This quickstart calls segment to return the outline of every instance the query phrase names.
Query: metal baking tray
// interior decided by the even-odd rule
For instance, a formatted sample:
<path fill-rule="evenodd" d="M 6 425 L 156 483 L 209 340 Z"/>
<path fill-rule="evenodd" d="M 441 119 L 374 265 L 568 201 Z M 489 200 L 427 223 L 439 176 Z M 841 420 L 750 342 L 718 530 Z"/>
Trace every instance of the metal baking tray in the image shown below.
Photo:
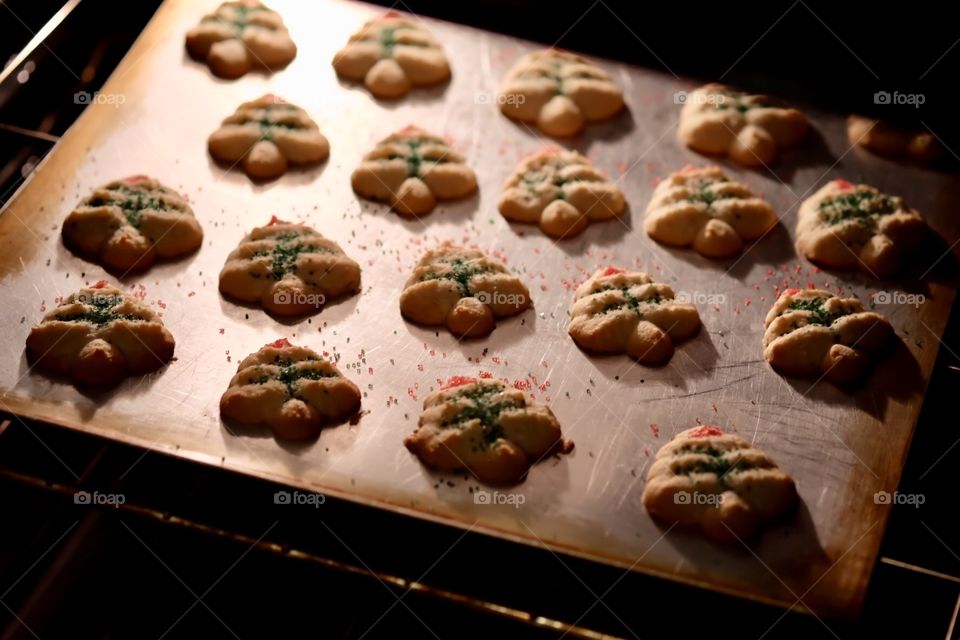
<path fill-rule="evenodd" d="M 360 86 L 338 81 L 329 62 L 351 33 L 381 9 L 347 2 L 275 2 L 300 49 L 288 69 L 224 82 L 186 56 L 184 33 L 218 3 L 167 0 L 90 106 L 0 216 L 0 409 L 297 487 L 770 603 L 834 615 L 854 615 L 860 606 L 891 506 L 873 494 L 895 490 L 956 288 L 931 276 L 889 284 L 821 272 L 794 254 L 792 236 L 799 199 L 836 176 L 902 195 L 923 213 L 949 246 L 960 236 L 951 204 L 958 200 L 958 181 L 950 175 L 876 158 L 848 143 L 842 116 L 808 109 L 816 134 L 771 171 L 726 170 L 766 196 L 782 216 L 782 225 L 739 260 L 715 262 L 659 246 L 642 233 L 642 214 L 657 179 L 687 164 L 710 163 L 677 143 L 678 93 L 695 83 L 609 61 L 600 61 L 625 91 L 628 111 L 561 144 L 581 150 L 621 183 L 630 204 L 623 220 L 592 224 L 581 236 L 556 244 L 533 227 L 508 224 L 495 210 L 502 183 L 522 156 L 555 142 L 501 115 L 493 102 L 499 79 L 533 43 L 437 21 L 424 20 L 446 48 L 454 72 L 450 83 L 379 103 Z M 96 186 L 125 175 L 153 175 L 188 196 L 206 232 L 200 252 L 121 283 L 159 309 L 177 341 L 177 359 L 161 372 L 129 381 L 109 393 L 92 396 L 29 371 L 23 344 L 29 329 L 58 298 L 109 275 L 65 250 L 59 238 L 60 223 L 77 201 Z M 796 517 L 747 545 L 722 546 L 652 521 L 640 503 L 646 468 L 657 449 L 673 434 L 699 422 L 718 423 L 765 449 L 797 482 L 802 503 Z M 576 451 L 538 464 L 522 485 L 498 489 L 426 470 L 401 444 L 417 423 L 423 397 L 452 374 L 504 376 L 553 408 Z M 761 358 L 762 319 L 780 288 L 813 284 L 868 299 L 881 290 L 898 303 L 882 306 L 903 341 L 894 354 L 876 368 L 868 384 L 854 394 L 777 376 Z M 260 432 L 232 434 L 219 421 L 218 401 L 240 359 L 282 335 L 338 358 L 340 369 L 364 391 L 360 420 L 325 430 L 316 443 L 290 446 Z M 242 235 L 274 216 L 308 223 L 341 244 L 363 267 L 363 291 L 297 323 L 283 322 L 220 297 L 216 274 Z M 646 368 L 624 357 L 588 357 L 565 334 L 573 287 L 595 268 L 611 264 L 645 269 L 697 301 L 705 327 L 662 368 Z M 402 285 L 422 250 L 446 238 L 497 252 L 526 279 L 536 308 L 500 324 L 488 339 L 459 343 L 446 332 L 415 327 L 401 320 L 397 301 Z M 348 174 L 377 140 L 410 123 L 450 137 L 479 175 L 479 193 L 411 221 L 353 195 Z M 263 184 L 215 164 L 206 152 L 206 138 L 236 106 L 270 91 L 308 109 L 332 144 L 328 162 Z M 905 304 L 903 294 L 922 296 L 922 304 Z"/>

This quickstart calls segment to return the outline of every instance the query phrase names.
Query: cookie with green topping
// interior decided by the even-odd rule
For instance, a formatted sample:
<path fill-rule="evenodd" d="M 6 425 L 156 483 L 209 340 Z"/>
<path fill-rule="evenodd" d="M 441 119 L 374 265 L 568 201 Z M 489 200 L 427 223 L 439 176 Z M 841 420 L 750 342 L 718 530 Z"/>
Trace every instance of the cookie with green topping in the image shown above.
<path fill-rule="evenodd" d="M 473 378 L 458 376 L 450 379 L 447 384 L 425 398 L 417 430 L 403 441 L 405 446 L 427 466 L 444 471 L 468 470 L 481 481 L 497 484 L 514 483 L 523 479 L 531 466 L 553 452 L 566 453 L 573 449 L 573 444 L 563 439 L 560 425 L 548 406 L 528 403 L 524 393 L 516 389 L 506 380 Z"/>
<path fill-rule="evenodd" d="M 503 113 L 512 119 L 535 124 L 550 136 L 565 137 L 579 133 L 587 123 L 608 119 L 620 112 L 624 106 L 623 93 L 606 72 L 588 59 L 572 53 L 550 48 L 531 52 L 519 59 L 506 75 L 500 88 L 497 103 Z"/>
<path fill-rule="evenodd" d="M 525 158 L 506 182 L 498 206 L 500 213 L 510 221 L 539 224 L 542 231 L 553 238 L 562 239 L 571 238 L 583 232 L 591 221 L 607 220 L 620 216 L 626 207 L 625 197 L 621 189 L 579 152 L 550 147 Z"/>
<path fill-rule="evenodd" d="M 471 338 L 489 335 L 495 327 L 495 319 L 517 315 L 531 306 L 530 292 L 520 278 L 509 271 L 502 262 L 486 255 L 481 251 L 458 246 L 448 241 L 426 252 L 419 261 L 400 295 L 400 309 L 403 316 L 412 322 L 428 326 L 444 325 L 459 338 Z"/>
<path fill-rule="evenodd" d="M 698 332 L 701 325 L 699 314 L 693 305 L 676 300 L 673 289 L 668 285 L 654 282 L 650 275 L 642 272 L 631 272 L 611 266 L 596 272 L 576 290 L 570 314 L 569 334 L 579 347 L 590 352 L 605 354 L 626 353 L 642 363 L 655 366 L 664 364 L 672 358 L 675 343 L 690 338 Z"/>
<path fill-rule="evenodd" d="M 902 198 L 885 194 L 871 186 L 862 184 L 856 185 L 840 179 L 830 182 L 804 201 L 799 209 L 796 238 L 796 250 L 811 261 L 827 268 L 840 269 L 858 269 L 877 278 L 890 276 L 901 270 L 905 257 L 921 248 L 928 233 L 928 227 L 919 213 L 906 205 Z"/>
<path fill-rule="evenodd" d="M 296 56 L 297 48 L 279 14 L 255 0 L 224 1 L 213 13 L 204 16 L 199 24 L 188 32 L 186 38 L 186 48 L 191 57 L 207 64 L 212 72 L 221 78 L 236 79 L 255 68 L 272 71 L 286 67 Z"/>
<path fill-rule="evenodd" d="M 361 403 L 361 395 L 357 386 L 341 374 L 335 365 L 311 349 L 292 345 L 286 338 L 266 345 L 240 362 L 238 369 L 220 400 L 220 409 L 222 417 L 247 425 L 262 425 L 270 427 L 278 438 L 299 441 L 316 438 L 324 425 L 341 422 L 357 412 Z"/>
<path fill-rule="evenodd" d="M 240 164 L 249 177 L 256 179 L 273 179 L 285 173 L 289 165 L 308 165 L 323 162 L 329 156 L 329 143 L 316 124 L 303 109 L 271 94 L 267 94 L 256 100 L 244 103 L 231 115 L 224 119 L 221 126 L 211 134 L 208 140 L 208 150 L 214 158 L 224 163 Z"/>
<path fill-rule="evenodd" d="M 246 303 L 258 303 L 267 311 L 277 316 L 292 317 L 318 312 L 329 300 L 358 292 L 360 288 L 361 274 L 360 265 L 345 254 L 337 243 L 324 237 L 308 226 L 281 221 L 274 217 L 267 225 L 253 229 L 229 255 L 219 277 L 219 289 L 226 297 Z"/>
<path fill-rule="evenodd" d="M 354 191 L 365 198 L 386 202 L 399 214 L 409 216 L 416 216 L 428 213 L 435 207 L 437 200 L 448 200 L 461 198 L 471 194 L 477 189 L 476 175 L 466 163 L 465 158 L 455 151 L 445 139 L 413 126 L 409 126 L 381 140 L 353 172 L 351 180 Z"/>
<path fill-rule="evenodd" d="M 446 80 L 450 75 L 450 67 L 443 48 L 421 21 L 402 17 L 398 12 L 390 11 L 380 17 L 366 22 L 361 29 L 350 37 L 347 45 L 336 54 L 333 61 L 334 69 L 339 77 L 358 82 L 363 82 L 370 92 L 379 98 L 392 99 L 402 97 L 413 87 L 436 85 Z"/>
<path fill-rule="evenodd" d="M 892 341 L 896 332 L 881 314 L 866 310 L 856 298 L 842 298 L 827 291 L 810 289 L 788 289 L 781 294 L 768 313 L 764 321 L 765 331 L 763 338 L 764 356 L 774 369 L 785 375 L 808 377 L 822 377 L 839 386 L 852 384 L 862 379 L 866 374 L 873 355 L 883 351 Z"/>
<path fill-rule="evenodd" d="M 189 204 L 179 193 L 150 177 L 138 175 L 111 182 L 98 188 L 78 204 L 65 220 L 62 229 L 63 242 L 71 251 L 100 264 L 109 271 L 123 274 L 146 271 L 159 259 L 176 259 L 196 251 L 202 243 L 203 232 Z"/>
<path fill-rule="evenodd" d="M 742 92 L 721 84 L 711 83 L 686 94 L 680 116 L 678 135 L 681 142 L 693 150 L 709 155 L 727 155 L 740 164 L 751 167 L 767 165 L 775 161 L 783 149 L 800 143 L 808 133 L 809 123 L 804 114 L 768 96 Z"/>
<path fill-rule="evenodd" d="M 646 211 L 644 227 L 650 237 L 663 244 L 676 247 L 691 247 L 700 254 L 712 258 L 730 257 L 741 252 L 745 242 L 757 240 L 777 224 L 777 216 L 772 207 L 743 184 L 732 180 L 718 167 L 697 168 L 689 166 L 672 174 L 657 185 Z"/>
<path fill-rule="evenodd" d="M 796 506 L 798 497 L 794 481 L 772 461 L 768 455 L 739 436 L 724 432 L 716 425 L 705 425 L 689 429 L 678 434 L 658 451 L 647 474 L 642 500 L 647 511 L 658 520 L 700 530 L 710 538 L 723 542 L 733 542 L 751 537 L 759 528 L 782 518 Z"/>
<path fill-rule="evenodd" d="M 173 358 L 175 341 L 156 313 L 146 305 L 103 280 L 71 294 L 45 315 L 41 322 L 32 329 L 26 341 L 27 354 L 31 363 L 43 371 L 70 378 L 80 386 L 98 388 L 114 386 L 127 376 L 152 372 L 166 365 Z"/>

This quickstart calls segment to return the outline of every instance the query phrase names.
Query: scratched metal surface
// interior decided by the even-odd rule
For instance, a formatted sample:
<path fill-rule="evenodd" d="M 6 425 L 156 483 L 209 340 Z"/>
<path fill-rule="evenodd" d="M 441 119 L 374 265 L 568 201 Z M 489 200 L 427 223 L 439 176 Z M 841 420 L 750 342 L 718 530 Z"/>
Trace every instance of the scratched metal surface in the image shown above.
<path fill-rule="evenodd" d="M 549 141 L 500 115 L 491 101 L 501 75 L 531 44 L 446 23 L 427 21 L 450 55 L 454 76 L 447 86 L 413 92 L 401 102 L 378 103 L 362 88 L 337 81 L 329 62 L 351 32 L 378 10 L 360 4 L 276 2 L 300 48 L 291 67 L 272 76 L 253 74 L 232 83 L 218 80 L 183 52 L 183 35 L 214 2 L 167 1 L 105 88 L 105 102 L 90 107 L 0 218 L 0 408 L 274 480 L 754 598 L 835 613 L 853 612 L 861 601 L 888 511 L 872 494 L 895 487 L 953 296 L 953 287 L 929 282 L 908 289 L 926 296 L 925 304 L 883 306 L 905 343 L 856 395 L 779 377 L 761 360 L 762 319 L 780 287 L 813 283 L 867 296 L 880 285 L 818 273 L 791 249 L 797 199 L 834 176 L 864 181 L 903 195 L 928 217 L 950 244 L 958 237 L 947 206 L 957 200 L 958 183 L 951 177 L 874 158 L 848 147 L 841 116 L 810 112 L 819 134 L 778 166 L 779 176 L 727 169 L 766 195 L 783 216 L 781 226 L 739 261 L 713 262 L 658 246 L 642 233 L 642 213 L 658 176 L 704 159 L 677 144 L 674 92 L 694 85 L 659 73 L 603 62 L 625 91 L 629 111 L 569 142 L 622 182 L 630 206 L 623 221 L 592 225 L 581 237 L 556 245 L 534 228 L 507 224 L 495 210 L 501 184 L 521 157 Z M 207 234 L 199 254 L 123 281 L 159 309 L 177 341 L 177 358 L 168 368 L 95 398 L 28 371 L 23 345 L 30 326 L 63 294 L 110 275 L 64 250 L 58 227 L 75 202 L 96 185 L 136 172 L 154 175 L 188 196 Z M 537 465 L 525 483 L 505 491 L 524 495 L 523 505 L 477 505 L 472 498 L 477 482 L 430 473 L 400 444 L 416 423 L 423 397 L 449 375 L 484 372 L 526 385 L 537 401 L 548 401 L 576 446 L 573 454 Z M 716 422 L 766 449 L 797 482 L 803 503 L 796 518 L 749 545 L 724 548 L 651 521 L 640 504 L 644 473 L 653 454 L 671 435 L 698 422 Z M 342 371 L 362 388 L 364 413 L 358 422 L 325 430 L 317 443 L 290 447 L 257 430 L 234 436 L 219 421 L 218 400 L 240 359 L 279 335 L 336 355 Z M 363 292 L 299 323 L 280 323 L 256 309 L 238 307 L 217 295 L 217 272 L 244 232 L 273 216 L 307 222 L 335 240 L 363 266 Z M 660 370 L 639 366 L 625 357 L 592 358 L 579 351 L 565 333 L 572 287 L 596 267 L 611 263 L 650 271 L 682 292 L 726 298 L 699 306 L 705 329 Z M 496 251 L 528 281 L 536 309 L 501 323 L 489 339 L 459 344 L 447 334 L 410 326 L 399 317 L 398 292 L 422 249 L 448 237 Z M 449 136 L 479 174 L 479 194 L 410 222 L 353 195 L 348 174 L 375 141 L 410 122 Z M 205 138 L 240 102 L 273 91 L 309 110 L 331 142 L 332 156 L 324 165 L 259 185 L 210 161 Z M 124 96 L 119 108 L 108 95 Z"/>

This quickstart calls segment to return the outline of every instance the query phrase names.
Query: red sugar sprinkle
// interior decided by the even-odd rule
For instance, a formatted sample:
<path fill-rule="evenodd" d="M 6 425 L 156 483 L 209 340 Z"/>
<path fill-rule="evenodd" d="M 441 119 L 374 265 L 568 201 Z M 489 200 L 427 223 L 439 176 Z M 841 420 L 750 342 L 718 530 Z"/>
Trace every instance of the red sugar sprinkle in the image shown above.
<path fill-rule="evenodd" d="M 98 282 L 94 284 L 91 288 L 98 289 L 103 288 L 103 287 L 108 285 L 109 283 L 105 280 L 99 280 Z"/>
<path fill-rule="evenodd" d="M 448 379 L 446 384 L 441 387 L 441 390 L 444 390 L 477 382 L 476 378 L 465 376 L 453 376 Z"/>
<path fill-rule="evenodd" d="M 289 342 L 287 338 L 282 338 L 267 344 L 266 347 L 279 348 L 292 347 L 291 343 Z M 223 334 L 223 328 L 219 331 Z"/>
<path fill-rule="evenodd" d="M 723 435 L 722 430 L 716 425 L 704 425 L 692 431 L 688 435 L 688 437 L 697 438 Z"/>
<path fill-rule="evenodd" d="M 609 276 L 625 272 L 625 270 L 617 267 L 611 266 L 607 266 L 602 273 L 603 276 Z"/>
<path fill-rule="evenodd" d="M 659 437 L 660 431 L 660 430 L 657 424 L 653 423 L 652 422 L 649 426 L 649 427 L 654 435 L 655 437 Z"/>
<path fill-rule="evenodd" d="M 853 188 L 853 184 L 848 181 L 841 179 L 834 180 L 834 184 L 841 189 L 849 189 Z"/>

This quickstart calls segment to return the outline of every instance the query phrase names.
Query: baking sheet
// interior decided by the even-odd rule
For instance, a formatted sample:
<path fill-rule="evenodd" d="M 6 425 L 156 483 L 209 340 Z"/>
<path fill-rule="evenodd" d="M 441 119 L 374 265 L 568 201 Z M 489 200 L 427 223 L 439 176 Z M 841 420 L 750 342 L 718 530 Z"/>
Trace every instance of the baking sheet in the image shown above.
<path fill-rule="evenodd" d="M 580 150 L 621 183 L 630 204 L 622 222 L 593 223 L 582 236 L 556 244 L 533 227 L 509 224 L 495 211 L 501 185 L 521 157 L 552 142 L 534 130 L 504 118 L 492 103 L 501 76 L 533 43 L 425 19 L 445 47 L 454 73 L 450 82 L 394 102 L 377 102 L 360 86 L 338 81 L 329 63 L 352 31 L 381 10 L 358 3 L 275 1 L 300 49 L 296 60 L 283 72 L 222 82 L 184 54 L 183 34 L 218 3 L 167 0 L 96 99 L 0 216 L 0 409 L 272 480 L 768 602 L 831 614 L 852 614 L 860 607 L 889 510 L 873 494 L 895 489 L 955 290 L 933 279 L 907 287 L 827 274 L 796 257 L 791 244 L 798 200 L 835 176 L 870 183 L 903 196 L 926 216 L 949 245 L 959 237 L 948 203 L 957 202 L 958 182 L 948 175 L 882 160 L 848 146 L 842 117 L 808 110 L 818 133 L 777 167 L 778 176 L 727 166 L 727 171 L 766 196 L 782 216 L 782 225 L 740 260 L 715 262 L 657 245 L 642 233 L 642 214 L 657 179 L 684 165 L 710 162 L 676 143 L 677 93 L 696 85 L 659 73 L 603 61 L 625 93 L 629 111 L 563 144 Z M 30 328 L 60 297 L 110 275 L 64 250 L 58 228 L 75 203 L 97 185 L 139 172 L 157 177 L 188 197 L 206 233 L 200 253 L 122 282 L 159 310 L 177 341 L 177 358 L 168 368 L 93 397 L 28 371 L 23 345 Z M 646 466 L 666 439 L 697 422 L 720 424 L 763 448 L 797 481 L 802 504 L 796 518 L 746 546 L 723 547 L 650 520 L 640 503 Z M 401 444 L 415 427 L 424 396 L 450 375 L 482 373 L 509 379 L 552 407 L 577 449 L 536 466 L 526 482 L 478 505 L 476 490 L 495 491 L 463 477 L 430 473 Z M 922 294 L 924 303 L 883 305 L 904 343 L 860 391 L 850 396 L 829 385 L 783 379 L 761 359 L 762 319 L 781 288 L 811 284 L 867 299 L 877 292 Z M 220 422 L 217 402 L 241 358 L 280 336 L 339 358 L 339 368 L 363 390 L 363 414 L 357 422 L 327 429 L 315 444 L 287 445 L 258 430 L 232 435 Z M 272 216 L 306 222 L 341 244 L 363 267 L 363 291 L 302 322 L 284 322 L 223 300 L 217 292 L 217 273 L 240 237 Z M 678 349 L 669 366 L 652 370 L 623 357 L 590 358 L 565 334 L 573 288 L 595 269 L 608 263 L 647 270 L 697 301 L 705 329 Z M 420 252 L 446 238 L 494 251 L 526 279 L 536 308 L 502 323 L 487 340 L 458 343 L 449 335 L 404 323 L 396 300 Z M 353 194 L 348 175 L 375 141 L 410 123 L 450 137 L 479 175 L 478 195 L 442 206 L 421 220 L 406 220 Z M 260 184 L 214 163 L 206 152 L 205 139 L 237 105 L 271 91 L 307 109 L 331 143 L 331 158 L 323 165 Z"/>

